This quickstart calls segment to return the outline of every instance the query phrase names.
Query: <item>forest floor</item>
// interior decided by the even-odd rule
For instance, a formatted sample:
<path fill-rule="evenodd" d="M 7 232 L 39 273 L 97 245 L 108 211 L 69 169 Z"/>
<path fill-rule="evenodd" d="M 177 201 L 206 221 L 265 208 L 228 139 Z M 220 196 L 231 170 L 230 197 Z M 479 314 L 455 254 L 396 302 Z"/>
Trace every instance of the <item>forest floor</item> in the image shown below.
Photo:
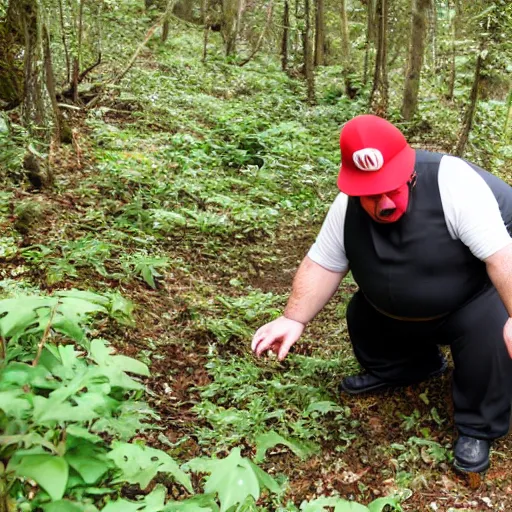
<path fill-rule="evenodd" d="M 451 406 L 451 370 L 441 377 L 415 386 L 359 397 L 343 396 L 337 389 L 342 377 L 360 370 L 351 353 L 344 317 L 347 301 L 356 288 L 350 279 L 308 329 L 303 339 L 282 364 L 270 357 L 256 359 L 250 352 L 250 336 L 261 323 L 276 316 L 285 303 L 295 270 L 314 240 L 330 201 L 336 196 L 337 142 L 339 123 L 364 110 L 365 103 L 331 101 L 326 86 L 329 76 L 319 80 L 320 105 L 306 108 L 302 84 L 282 76 L 277 67 L 262 72 L 255 66 L 241 69 L 215 61 L 205 67 L 195 59 L 177 56 L 177 50 L 189 47 L 189 54 L 200 53 L 198 40 L 183 36 L 164 48 L 157 45 L 144 53 L 144 64 L 133 70 L 116 95 L 106 96 L 98 108 L 75 117 L 75 143 L 54 153 L 55 188 L 44 191 L 13 189 L 11 201 L 39 205 L 36 221 L 21 228 L 20 257 L 4 261 L 2 276 L 49 292 L 61 288 L 116 289 L 135 303 L 135 327 L 104 324 L 97 333 L 113 342 L 119 351 L 149 363 L 152 376 L 148 379 L 149 401 L 159 415 L 158 429 L 139 436 L 183 462 L 202 454 L 224 456 L 235 445 L 283 484 L 283 496 L 262 499 L 265 510 L 289 510 L 314 497 L 335 495 L 365 504 L 380 496 L 400 495 L 404 511 L 512 510 L 512 437 L 508 436 L 493 445 L 491 468 L 479 482 L 472 481 L 452 469 L 452 446 L 455 436 Z M 277 433 L 289 444 L 274 443 L 261 455 L 262 434 Z M 435 134 L 414 142 L 435 145 Z M 170 490 L 177 498 L 186 494 L 178 485 Z"/>

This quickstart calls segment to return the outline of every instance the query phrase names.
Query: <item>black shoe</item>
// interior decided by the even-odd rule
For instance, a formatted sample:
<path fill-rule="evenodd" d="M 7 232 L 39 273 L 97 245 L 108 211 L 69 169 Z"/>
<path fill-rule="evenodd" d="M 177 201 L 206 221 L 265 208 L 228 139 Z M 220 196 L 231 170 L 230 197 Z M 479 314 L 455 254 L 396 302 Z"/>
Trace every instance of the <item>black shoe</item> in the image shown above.
<path fill-rule="evenodd" d="M 454 450 L 454 465 L 456 469 L 466 472 L 470 472 L 479 473 L 485 471 L 489 466 L 489 454 L 491 443 L 491 441 L 478 439 L 468 436 L 461 435 L 456 442 Z"/>
<path fill-rule="evenodd" d="M 368 373 L 360 375 L 345 377 L 340 384 L 340 390 L 352 395 L 355 395 L 372 391 L 389 388 L 408 385 L 420 382 L 421 381 L 417 381 L 401 384 L 391 383 Z M 445 358 L 443 358 L 441 366 L 427 375 L 424 380 L 440 375 L 446 371 L 447 367 L 447 362 Z"/>

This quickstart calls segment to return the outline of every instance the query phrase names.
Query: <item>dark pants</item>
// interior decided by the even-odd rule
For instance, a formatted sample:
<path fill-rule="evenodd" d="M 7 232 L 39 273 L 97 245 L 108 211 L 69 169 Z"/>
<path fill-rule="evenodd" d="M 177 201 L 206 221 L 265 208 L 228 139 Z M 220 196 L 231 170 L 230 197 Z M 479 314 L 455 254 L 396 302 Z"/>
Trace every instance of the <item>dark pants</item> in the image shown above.
<path fill-rule="evenodd" d="M 508 433 L 512 394 L 512 360 L 507 351 L 503 336 L 503 330 L 508 315 L 494 287 L 489 287 L 462 308 L 444 318 L 430 321 L 402 321 L 393 319 L 378 312 L 368 302 L 360 291 L 354 295 L 347 309 L 348 328 L 355 356 L 366 371 L 384 380 L 397 385 L 421 381 L 441 364 L 441 356 L 438 345 L 450 345 L 455 367 L 453 378 L 454 421 L 458 430 L 463 434 L 482 439 L 495 439 Z"/>

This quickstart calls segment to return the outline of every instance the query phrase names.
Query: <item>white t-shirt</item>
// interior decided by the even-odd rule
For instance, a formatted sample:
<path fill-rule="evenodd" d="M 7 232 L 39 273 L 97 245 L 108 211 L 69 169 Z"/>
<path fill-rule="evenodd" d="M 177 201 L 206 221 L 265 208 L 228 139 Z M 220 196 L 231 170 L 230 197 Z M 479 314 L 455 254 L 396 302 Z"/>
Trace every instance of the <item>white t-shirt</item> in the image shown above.
<path fill-rule="evenodd" d="M 464 161 L 456 157 L 445 155 L 441 160 L 438 175 L 439 190 L 446 223 L 451 238 L 461 240 L 470 250 L 475 257 L 484 260 L 509 244 L 512 240 L 504 224 L 496 198 L 481 176 Z M 340 193 L 331 206 L 316 240 L 308 253 L 309 258 L 326 269 L 337 272 L 345 272 L 349 267 L 344 246 L 344 228 L 348 199 L 347 195 Z"/>

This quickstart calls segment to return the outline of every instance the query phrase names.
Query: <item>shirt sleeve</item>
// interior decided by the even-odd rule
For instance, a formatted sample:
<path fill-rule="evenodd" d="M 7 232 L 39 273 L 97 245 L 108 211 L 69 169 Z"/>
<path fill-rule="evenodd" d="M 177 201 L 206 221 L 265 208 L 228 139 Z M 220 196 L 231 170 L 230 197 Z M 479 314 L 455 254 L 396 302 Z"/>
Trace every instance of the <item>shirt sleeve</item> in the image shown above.
<path fill-rule="evenodd" d="M 348 197 L 344 194 L 340 193 L 334 201 L 331 206 L 324 221 L 318 236 L 315 242 L 308 253 L 308 257 L 316 263 L 328 270 L 336 272 L 345 272 L 349 267 L 344 245 L 344 229 L 345 219 L 348 201 Z"/>
<path fill-rule="evenodd" d="M 461 240 L 470 250 L 474 256 L 483 261 L 512 242 L 501 215 L 498 203 L 492 191 L 481 176 L 464 161 L 456 157 L 446 155 L 442 158 L 438 176 L 439 187 L 443 209 L 448 230 L 452 238 Z"/>

